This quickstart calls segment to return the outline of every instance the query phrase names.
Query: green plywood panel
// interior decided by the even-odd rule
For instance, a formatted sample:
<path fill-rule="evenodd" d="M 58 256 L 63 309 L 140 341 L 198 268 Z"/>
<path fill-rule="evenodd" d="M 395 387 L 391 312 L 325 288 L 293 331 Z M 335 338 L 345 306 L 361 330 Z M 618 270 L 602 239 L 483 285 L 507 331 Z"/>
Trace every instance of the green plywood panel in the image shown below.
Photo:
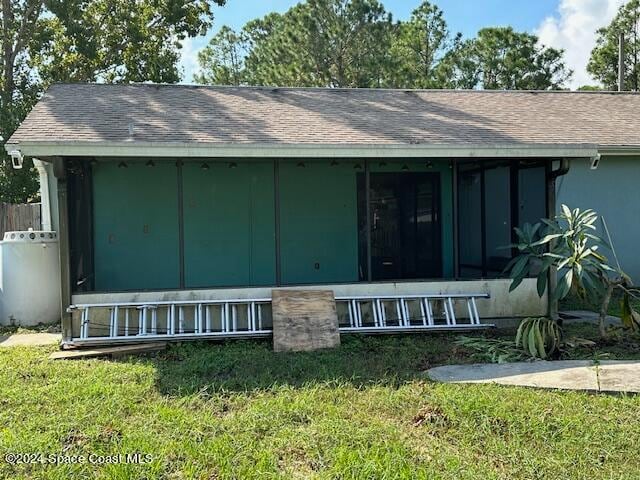
<path fill-rule="evenodd" d="M 280 162 L 280 247 L 282 284 L 336 282 L 350 282 L 358 280 L 358 244 L 356 175 L 355 162 L 342 161 L 332 167 L 330 160 L 307 161 L 300 165 L 300 161 L 287 161 Z"/>
<path fill-rule="evenodd" d="M 202 163 L 186 162 L 183 167 L 185 276 L 185 287 L 275 285 L 275 214 L 273 161 L 235 162 L 208 162 L 209 169 L 201 168 Z"/>
<path fill-rule="evenodd" d="M 440 176 L 441 204 L 442 246 L 442 272 L 444 278 L 452 278 L 454 274 L 453 217 L 452 169 L 450 162 L 446 160 L 439 160 L 427 161 L 410 159 L 412 160 L 398 160 L 377 162 L 375 161 L 370 161 L 370 168 L 371 172 L 438 172 Z"/>
<path fill-rule="evenodd" d="M 118 168 L 118 161 L 96 163 L 93 168 L 93 202 L 95 257 L 95 288 L 99 291 L 133 290 L 175 288 L 179 287 L 179 253 L 177 168 L 174 161 L 156 161 L 155 166 L 150 167 L 139 161 L 127 161 L 128 168 Z"/>

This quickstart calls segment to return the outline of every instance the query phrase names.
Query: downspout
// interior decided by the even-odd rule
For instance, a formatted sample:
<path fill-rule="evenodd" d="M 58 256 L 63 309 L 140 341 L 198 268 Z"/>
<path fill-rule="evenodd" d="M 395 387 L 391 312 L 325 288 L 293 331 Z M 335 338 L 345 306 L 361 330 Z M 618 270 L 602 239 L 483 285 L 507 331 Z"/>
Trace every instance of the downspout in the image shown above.
<path fill-rule="evenodd" d="M 42 231 L 51 231 L 52 229 L 51 209 L 49 185 L 49 178 L 45 163 L 38 159 L 34 158 L 33 163 L 39 174 L 41 205 L 41 215 Z"/>
<path fill-rule="evenodd" d="M 556 179 L 567 174 L 570 169 L 570 160 L 567 158 L 561 158 L 559 167 L 555 170 L 551 169 L 548 174 L 547 179 L 547 213 L 549 217 L 555 216 L 556 206 Z M 552 299 L 551 292 L 555 291 L 557 286 L 557 268 L 551 267 L 549 270 L 548 287 L 547 291 L 548 299 L 548 311 L 550 318 L 559 322 L 558 301 Z"/>

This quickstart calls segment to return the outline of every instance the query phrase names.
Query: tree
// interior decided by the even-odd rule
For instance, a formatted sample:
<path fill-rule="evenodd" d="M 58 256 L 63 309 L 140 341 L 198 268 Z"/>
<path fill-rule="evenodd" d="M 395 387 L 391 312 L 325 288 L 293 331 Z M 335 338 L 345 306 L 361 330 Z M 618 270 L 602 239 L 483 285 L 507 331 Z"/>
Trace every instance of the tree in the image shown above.
<path fill-rule="evenodd" d="M 409 21 L 398 23 L 392 42 L 390 56 L 394 61 L 389 73 L 389 84 L 394 87 L 403 88 L 440 88 L 444 80 L 438 77 L 438 64 L 454 43 L 459 41 L 460 33 L 452 42 L 443 13 L 437 6 L 425 1 L 418 8 L 413 11 Z"/>
<path fill-rule="evenodd" d="M 221 29 L 210 41 L 208 46 L 198 53 L 198 59 L 201 69 L 201 73 L 194 75 L 194 82 L 203 84 L 232 85 L 237 86 L 243 84 L 244 70 L 244 59 L 246 48 L 246 37 L 243 33 L 239 34 L 225 25 Z"/>
<path fill-rule="evenodd" d="M 244 64 L 244 82 L 252 85 L 347 87 L 378 87 L 384 84 L 385 65 L 389 62 L 389 51 L 392 27 L 391 17 L 377 0 L 309 0 L 293 7 L 283 15 L 275 14 L 250 22 L 244 27 L 241 42 L 246 42 L 247 52 Z M 216 58 L 222 55 L 219 45 L 204 52 L 199 61 L 205 77 L 210 74 L 208 67 L 216 62 Z"/>
<path fill-rule="evenodd" d="M 615 252 L 610 237 L 607 242 L 598 235 L 596 224 L 599 216 L 592 210 L 569 209 L 566 205 L 562 205 L 562 212 L 552 219 L 546 219 L 532 226 L 526 223 L 522 229 L 515 229 L 519 242 L 511 246 L 518 250 L 518 255 L 512 259 L 505 269 L 513 280 L 509 291 L 515 290 L 528 276 L 537 276 L 537 290 L 541 298 L 549 286 L 548 281 L 550 273 L 560 272 L 556 286 L 548 291 L 553 301 L 561 300 L 571 293 L 588 302 L 599 309 L 599 327 L 601 336 L 606 337 L 605 321 L 613 293 L 617 290 L 621 295 L 622 324 L 626 329 L 637 331 L 640 327 L 640 315 L 632 306 L 631 299 L 640 300 L 640 290 L 634 286 L 629 276 L 624 273 L 616 257 L 615 267 L 610 266 L 608 259 L 600 252 L 604 248 L 611 250 L 615 258 Z M 602 219 L 602 227 L 608 238 L 606 223 Z"/>
<path fill-rule="evenodd" d="M 481 29 L 476 38 L 459 42 L 447 55 L 442 64 L 440 75 L 444 78 L 449 78 L 449 87 L 472 89 L 476 88 L 491 89 L 503 89 L 544 90 L 561 88 L 573 73 L 567 68 L 563 58 L 563 51 L 540 45 L 536 36 L 523 32 L 516 32 L 510 27 L 497 27 Z"/>
<path fill-rule="evenodd" d="M 182 39 L 204 33 L 212 24 L 212 4 L 223 5 L 225 0 L 139 0 L 134 2 L 127 0 L 1 0 L 0 72 L 0 134 L 6 141 L 31 108 L 47 85 L 53 82 L 74 81 L 130 82 L 135 81 L 176 82 L 181 78 L 177 66 Z M 24 203 L 37 194 L 37 183 L 33 172 L 28 169 L 16 172 L 6 165 L 6 155 L 1 148 L 0 158 L 5 166 L 0 172 L 0 200 Z"/>
<path fill-rule="evenodd" d="M 624 57 L 625 74 L 624 79 L 624 89 L 638 91 L 640 86 L 640 0 L 632 0 L 620 7 L 617 15 L 608 26 L 598 30 L 597 35 L 596 46 L 592 51 L 588 65 L 587 70 L 593 77 L 599 81 L 609 90 L 617 90 L 618 78 L 619 48 L 619 35 L 623 33 L 625 38 Z"/>

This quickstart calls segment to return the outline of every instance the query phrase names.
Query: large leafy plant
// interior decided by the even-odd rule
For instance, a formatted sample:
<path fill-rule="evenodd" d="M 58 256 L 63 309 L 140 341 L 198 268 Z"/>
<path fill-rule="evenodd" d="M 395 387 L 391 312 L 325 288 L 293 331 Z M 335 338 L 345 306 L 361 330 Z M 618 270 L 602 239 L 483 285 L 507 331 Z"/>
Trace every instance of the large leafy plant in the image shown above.
<path fill-rule="evenodd" d="M 635 330 L 640 329 L 640 315 L 632 306 L 631 298 L 640 298 L 638 289 L 634 288 L 630 279 L 622 270 L 616 258 L 616 266 L 612 267 L 602 252 L 602 248 L 607 248 L 615 254 L 605 222 L 601 222 L 603 229 L 607 235 L 608 242 L 598 235 L 596 224 L 599 218 L 593 210 L 570 209 L 563 204 L 561 213 L 552 219 L 545 219 L 534 225 L 525 224 L 522 228 L 514 229 L 519 241 L 510 247 L 517 249 L 518 253 L 507 266 L 505 270 L 513 280 L 509 291 L 518 287 L 526 277 L 537 276 L 537 292 L 541 297 L 548 287 L 550 273 L 558 272 L 557 284 L 553 285 L 549 293 L 554 301 L 561 300 L 571 293 L 599 307 L 600 317 L 600 334 L 606 336 L 605 321 L 610 301 L 615 290 L 620 290 L 622 301 L 622 319 L 624 327 Z"/>

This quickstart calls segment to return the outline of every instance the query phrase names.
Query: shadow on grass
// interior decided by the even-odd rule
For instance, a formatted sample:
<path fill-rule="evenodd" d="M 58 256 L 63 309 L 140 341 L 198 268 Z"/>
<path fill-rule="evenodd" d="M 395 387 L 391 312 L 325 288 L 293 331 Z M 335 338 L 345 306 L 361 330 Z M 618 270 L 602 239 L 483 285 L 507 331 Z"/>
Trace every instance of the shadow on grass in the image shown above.
<path fill-rule="evenodd" d="M 344 384 L 359 388 L 375 385 L 396 387 L 410 381 L 425 379 L 424 371 L 437 365 L 477 363 L 471 351 L 455 345 L 457 334 L 428 333 L 424 334 L 368 336 L 342 335 L 342 345 L 335 349 L 312 352 L 284 353 L 273 352 L 271 340 L 232 340 L 221 342 L 201 342 L 172 345 L 166 350 L 152 357 L 144 358 L 130 357 L 123 362 L 145 362 L 155 367 L 157 388 L 163 395 L 176 396 L 187 395 L 205 391 L 245 392 L 283 386 L 296 387 L 328 384 L 337 385 Z M 635 337 L 607 344 L 601 342 L 594 348 L 576 348 L 562 354 L 564 359 L 640 359 L 640 345 Z M 565 327 L 566 336 L 598 340 L 597 326 L 590 324 L 576 324 Z M 481 333 L 467 334 L 512 339 L 515 333 L 514 329 L 500 329 Z"/>
<path fill-rule="evenodd" d="M 335 349 L 313 352 L 273 353 L 271 340 L 251 341 L 242 340 L 217 343 L 198 342 L 171 346 L 165 351 L 152 358 L 143 361 L 152 363 L 156 369 L 158 391 L 166 395 L 186 395 L 203 391 L 233 391 L 242 392 L 284 386 L 298 387 L 316 384 L 346 384 L 360 388 L 373 384 L 397 386 L 411 380 L 424 378 L 423 371 L 435 365 L 458 363 L 467 363 L 471 361 L 466 353 L 452 343 L 457 336 L 442 334 L 391 336 L 343 336 L 341 346 Z"/>

